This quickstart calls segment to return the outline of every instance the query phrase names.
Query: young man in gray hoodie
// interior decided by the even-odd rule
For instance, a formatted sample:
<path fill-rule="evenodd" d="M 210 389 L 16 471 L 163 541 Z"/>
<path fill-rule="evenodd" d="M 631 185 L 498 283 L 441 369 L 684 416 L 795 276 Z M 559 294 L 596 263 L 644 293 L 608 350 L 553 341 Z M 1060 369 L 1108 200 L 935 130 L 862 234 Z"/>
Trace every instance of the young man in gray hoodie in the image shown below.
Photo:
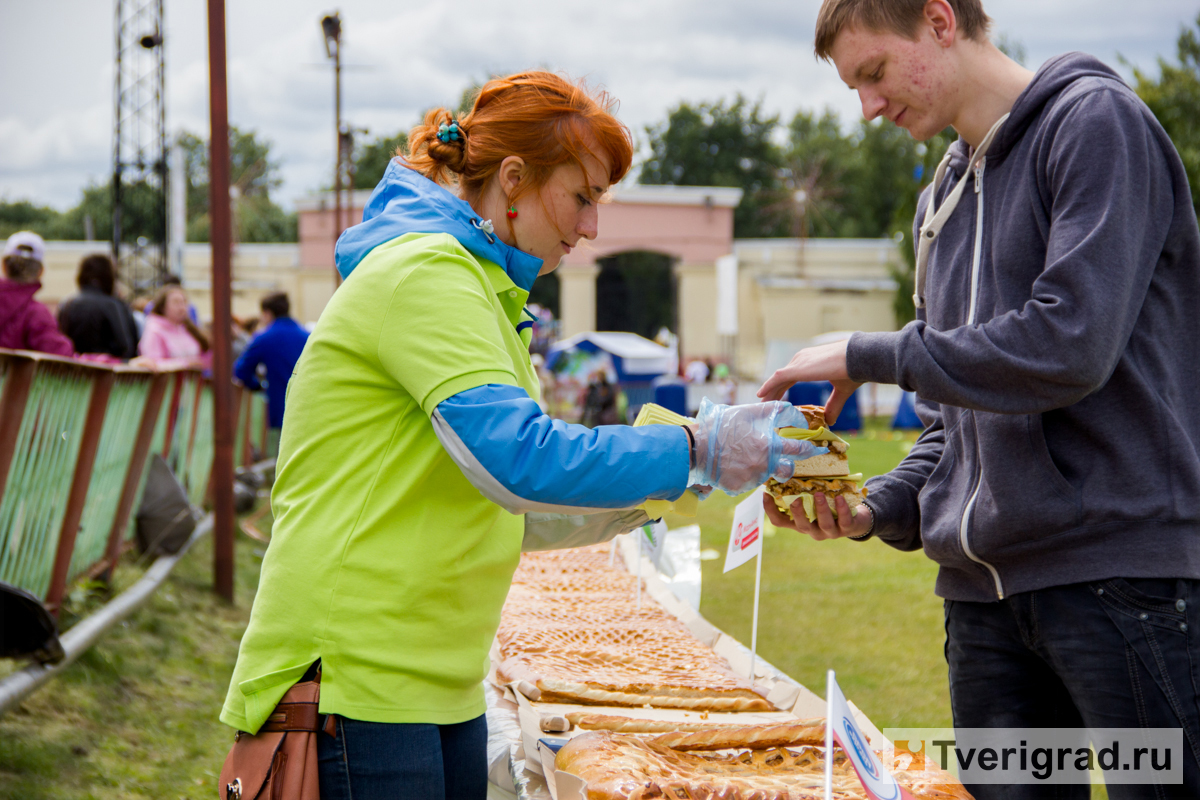
<path fill-rule="evenodd" d="M 1006 57 L 987 40 L 988 18 L 978 0 L 825 0 L 817 20 L 816 50 L 860 96 L 866 119 L 884 116 L 922 141 L 951 125 L 959 134 L 920 200 L 915 223 L 917 320 L 895 333 L 857 333 L 847 342 L 803 350 L 763 385 L 760 397 L 778 400 L 798 380 L 832 380 L 828 418 L 863 381 L 895 383 L 916 393 L 925 430 L 909 455 L 893 472 L 867 482 L 871 494 L 855 515 L 838 497 L 836 521 L 821 497 L 816 524 L 787 520 L 767 501 L 770 520 L 820 538 L 877 538 L 903 550 L 921 549 L 941 565 L 936 590 L 945 601 L 951 699 L 956 727 L 1163 727 L 1183 730 L 1183 785 L 1109 787 L 1110 797 L 1200 795 L 1200 596 L 1200 235 L 1181 158 L 1151 112 L 1111 69 L 1088 55 L 1073 53 L 1050 60 L 1034 74 Z M 974 786 L 975 797 L 1088 796 L 1088 786 Z"/>

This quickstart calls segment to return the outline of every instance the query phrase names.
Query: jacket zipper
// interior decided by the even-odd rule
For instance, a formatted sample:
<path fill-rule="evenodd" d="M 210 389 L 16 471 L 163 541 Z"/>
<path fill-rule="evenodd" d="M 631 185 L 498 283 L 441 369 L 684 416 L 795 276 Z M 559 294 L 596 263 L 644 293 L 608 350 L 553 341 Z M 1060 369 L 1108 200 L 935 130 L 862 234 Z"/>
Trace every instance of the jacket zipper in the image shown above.
<path fill-rule="evenodd" d="M 987 158 L 983 158 L 975 169 L 975 190 L 977 197 L 977 212 L 970 289 L 970 300 L 967 325 L 974 324 L 976 315 L 980 276 L 980 266 L 982 250 L 984 201 L 982 192 L 984 167 Z M 972 561 L 985 567 L 991 575 L 999 599 L 1004 599 L 1005 595 L 1002 581 L 996 568 L 976 555 L 971 548 L 968 540 L 969 521 L 976 503 L 982 484 L 983 473 L 981 463 L 976 486 L 965 507 L 960 520 L 959 534 L 960 544 L 966 556 Z M 979 449 L 977 425 L 972 412 L 972 422 L 975 429 L 976 453 Z"/>
<path fill-rule="evenodd" d="M 982 249 L 983 229 L 984 198 L 982 190 L 984 169 L 987 158 L 983 158 L 975 169 L 975 192 L 977 196 L 977 212 L 971 276 L 969 310 L 967 324 L 973 326 L 976 316 L 980 274 L 980 266 Z"/>

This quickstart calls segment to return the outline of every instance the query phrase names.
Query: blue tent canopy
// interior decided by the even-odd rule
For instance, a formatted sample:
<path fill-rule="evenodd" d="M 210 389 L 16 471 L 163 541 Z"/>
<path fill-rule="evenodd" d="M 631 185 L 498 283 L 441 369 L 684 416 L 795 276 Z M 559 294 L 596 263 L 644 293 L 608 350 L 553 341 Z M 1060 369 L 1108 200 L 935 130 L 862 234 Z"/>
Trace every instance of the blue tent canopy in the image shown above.
<path fill-rule="evenodd" d="M 610 355 L 619 383 L 637 383 L 648 382 L 661 375 L 674 373 L 677 362 L 674 351 L 636 334 L 624 332 L 585 332 L 556 343 L 547 352 L 545 366 L 552 371 L 556 371 L 556 366 L 573 351 L 596 353 L 604 352 Z"/>

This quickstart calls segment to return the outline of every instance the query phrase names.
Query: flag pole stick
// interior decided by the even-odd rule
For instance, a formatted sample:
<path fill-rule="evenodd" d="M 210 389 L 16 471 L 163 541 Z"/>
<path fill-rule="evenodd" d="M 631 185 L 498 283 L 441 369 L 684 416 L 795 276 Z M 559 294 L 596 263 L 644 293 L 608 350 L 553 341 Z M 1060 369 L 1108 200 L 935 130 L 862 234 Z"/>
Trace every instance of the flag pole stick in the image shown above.
<path fill-rule="evenodd" d="M 834 743 L 833 694 L 835 682 L 834 672 L 831 668 L 827 674 L 827 707 L 825 744 L 826 748 L 825 759 L 824 794 L 826 800 L 832 800 L 832 775 L 834 755 L 833 751 Z"/>
<path fill-rule="evenodd" d="M 759 615 L 759 604 L 761 580 L 762 552 L 760 551 L 756 558 L 756 571 L 752 619 L 751 654 L 749 679 L 753 684 L 755 676 L 757 635 Z"/>

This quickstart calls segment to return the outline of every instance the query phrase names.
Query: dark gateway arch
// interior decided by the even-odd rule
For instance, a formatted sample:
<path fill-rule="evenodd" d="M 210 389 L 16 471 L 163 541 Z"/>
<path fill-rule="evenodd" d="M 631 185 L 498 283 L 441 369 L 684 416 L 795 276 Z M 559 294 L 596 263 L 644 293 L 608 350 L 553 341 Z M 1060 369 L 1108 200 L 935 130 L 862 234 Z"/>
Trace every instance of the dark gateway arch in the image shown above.
<path fill-rule="evenodd" d="M 675 259 L 662 253 L 643 250 L 632 250 L 597 259 L 600 270 L 596 280 L 596 331 L 628 331 L 653 339 L 662 326 L 678 333 L 677 287 L 673 269 Z"/>

